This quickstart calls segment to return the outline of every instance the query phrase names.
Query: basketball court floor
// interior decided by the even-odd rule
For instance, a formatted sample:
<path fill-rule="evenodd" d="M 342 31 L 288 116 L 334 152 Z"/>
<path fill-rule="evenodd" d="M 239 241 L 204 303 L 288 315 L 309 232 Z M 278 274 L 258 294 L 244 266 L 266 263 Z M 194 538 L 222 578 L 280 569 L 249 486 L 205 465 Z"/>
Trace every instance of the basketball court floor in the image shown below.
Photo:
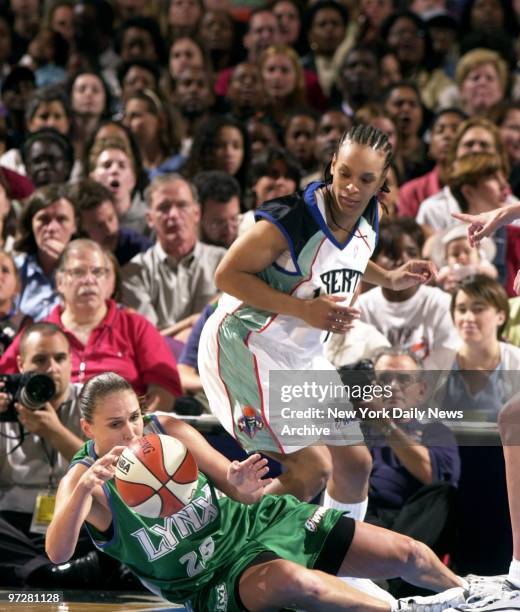
<path fill-rule="evenodd" d="M 9 603 L 9 594 L 14 592 L 6 589 L 0 589 L 0 612 L 14 612 L 18 610 L 26 612 L 167 612 L 171 611 L 178 612 L 187 612 L 184 606 L 170 603 L 149 593 L 105 591 L 97 592 L 93 590 L 63 591 L 60 595 L 61 602 L 57 603 L 29 603 L 25 601 L 21 603 Z M 18 591 L 26 594 L 39 592 L 35 591 Z"/>

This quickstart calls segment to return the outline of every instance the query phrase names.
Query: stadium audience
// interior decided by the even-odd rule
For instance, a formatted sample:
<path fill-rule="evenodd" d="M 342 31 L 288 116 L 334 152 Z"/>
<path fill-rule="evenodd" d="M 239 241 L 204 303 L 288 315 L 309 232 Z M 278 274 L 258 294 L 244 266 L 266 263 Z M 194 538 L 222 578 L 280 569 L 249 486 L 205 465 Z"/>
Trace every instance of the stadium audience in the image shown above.
<path fill-rule="evenodd" d="M 126 378 L 139 395 L 146 395 L 146 400 L 151 409 L 171 410 L 176 396 L 180 394 L 180 385 L 175 361 L 159 332 L 144 317 L 117 304 L 111 300 L 106 300 L 107 257 L 100 245 L 88 239 L 80 239 L 70 243 L 61 256 L 57 276 L 57 287 L 63 299 L 63 304 L 55 307 L 46 320 L 61 328 L 70 342 L 72 357 L 72 378 L 74 382 L 84 382 L 96 374 L 107 371 L 116 371 Z M 18 336 L 0 360 L 0 371 L 5 372 L 15 372 L 20 338 Z"/>
<path fill-rule="evenodd" d="M 413 0 L 404 11 L 391 0 L 348 2 L 348 10 L 333 0 L 301 3 L 296 0 L 274 0 L 251 10 L 258 2 L 207 0 L 172 0 L 163 5 L 145 0 L 53 0 L 39 10 L 30 10 L 38 3 L 17 1 L 0 11 L 0 246 L 0 353 L 27 321 L 48 318 L 65 331 L 72 348 L 73 379 L 86 375 L 80 364 L 104 366 L 114 358 L 140 393 L 155 383 L 165 385 L 155 392 L 156 403 L 168 408 L 181 389 L 166 341 L 177 355 L 197 316 L 212 311 L 215 266 L 236 237 L 238 216 L 252 224 L 257 203 L 293 190 L 304 172 L 301 187 L 322 176 L 342 134 L 353 122 L 372 123 L 388 134 L 395 151 L 387 182 L 391 192 L 378 195 L 384 206 L 377 258 L 391 266 L 414 253 L 419 256 L 422 240 L 408 216 L 436 234 L 424 252 L 441 266 L 438 287 L 421 287 L 413 296 L 372 289 L 359 296 L 360 309 L 377 330 L 357 322 L 346 336 L 333 335 L 325 349 L 337 366 L 354 362 L 374 346 L 401 343 L 425 356 L 439 342 L 453 352 L 452 340 L 469 327 L 455 308 L 456 333 L 449 316 L 450 291 L 460 300 L 459 282 L 474 272 L 493 276 L 492 256 L 500 284 L 513 296 L 513 281 L 520 264 L 520 226 L 510 223 L 473 251 L 450 215 L 454 211 L 476 212 L 513 202 L 520 194 L 520 82 L 515 51 L 520 20 L 516 1 L 454 2 Z M 82 279 L 58 268 L 59 258 L 78 229 L 111 253 L 125 268 L 123 292 L 117 293 L 117 262 L 110 274 L 87 271 Z M 149 354 L 150 343 L 159 346 L 171 384 L 142 375 L 137 358 Z M 182 359 L 181 376 L 184 390 L 197 395 L 199 386 L 194 345 L 191 340 Z M 84 329 L 77 325 L 77 297 L 72 296 L 74 283 L 92 293 L 93 315 Z M 116 346 L 94 345 L 98 334 L 107 333 L 113 317 L 112 333 L 125 320 L 136 331 Z M 466 338 L 480 372 L 497 375 L 486 355 L 489 347 L 507 352 L 511 347 L 491 338 L 482 353 Z M 505 448 L 511 491 L 515 491 L 515 450 Z M 503 440 L 509 440 L 506 425 L 516 405 L 513 401 L 498 419 Z M 509 337 L 517 340 L 518 305 L 513 301 Z M 149 323 L 115 302 L 121 300 L 151 319 Z M 506 308 L 501 300 L 487 309 L 499 318 Z M 44 87 L 41 83 L 63 77 L 65 70 L 69 82 Z M 186 177 L 166 177 L 162 184 L 157 176 L 175 171 Z M 99 259 L 98 246 L 88 246 L 87 255 Z M 143 193 L 151 178 L 153 182 L 147 205 Z M 479 408 L 480 393 L 467 399 Z"/>
<path fill-rule="evenodd" d="M 213 278 L 215 269 L 225 253 L 225 249 L 200 242 L 198 238 L 201 212 L 197 194 L 192 184 L 178 174 L 157 176 L 146 191 L 147 209 L 146 217 L 149 225 L 154 230 L 157 237 L 155 244 L 144 253 L 136 255 L 123 269 L 123 302 L 143 315 L 165 335 L 183 335 L 179 340 L 187 337 L 189 330 L 203 308 L 217 292 Z"/>
<path fill-rule="evenodd" d="M 355 304 L 361 313 L 361 320 L 375 326 L 388 340 L 392 346 L 406 348 L 423 360 L 433 351 L 440 347 L 456 348 L 457 342 L 457 334 L 448 313 L 450 300 L 450 296 L 438 288 L 424 285 L 420 285 L 407 290 L 397 291 L 385 288 L 375 287 L 361 294 Z M 380 266 L 389 270 L 395 269 L 409 260 L 420 257 L 424 241 L 424 235 L 419 225 L 412 218 L 400 218 L 381 224 L 378 244 L 374 252 L 373 259 Z"/>

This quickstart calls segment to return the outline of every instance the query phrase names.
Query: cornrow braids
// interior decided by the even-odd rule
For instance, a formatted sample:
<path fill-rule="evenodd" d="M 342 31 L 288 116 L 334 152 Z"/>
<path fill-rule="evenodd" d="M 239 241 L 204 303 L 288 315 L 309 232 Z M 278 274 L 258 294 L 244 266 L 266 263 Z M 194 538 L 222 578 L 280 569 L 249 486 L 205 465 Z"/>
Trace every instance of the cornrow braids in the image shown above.
<path fill-rule="evenodd" d="M 337 155 L 342 145 L 347 141 L 358 144 L 368 146 L 373 149 L 382 151 L 385 155 L 385 159 L 383 171 L 386 171 L 391 165 L 393 158 L 392 146 L 389 141 L 388 136 L 380 129 L 372 125 L 366 124 L 357 124 L 346 131 L 343 135 L 338 143 L 334 155 Z M 326 182 L 330 182 L 333 178 L 330 170 L 332 161 L 325 168 L 324 177 Z M 380 191 L 388 192 L 389 190 L 386 179 Z"/>
<path fill-rule="evenodd" d="M 338 145 L 337 152 L 346 141 L 362 145 L 366 145 L 375 150 L 380 150 L 384 152 L 385 158 L 384 170 L 387 170 L 391 163 L 393 156 L 392 147 L 386 134 L 378 128 L 372 125 L 363 124 L 359 124 L 354 126 L 344 133 Z"/>

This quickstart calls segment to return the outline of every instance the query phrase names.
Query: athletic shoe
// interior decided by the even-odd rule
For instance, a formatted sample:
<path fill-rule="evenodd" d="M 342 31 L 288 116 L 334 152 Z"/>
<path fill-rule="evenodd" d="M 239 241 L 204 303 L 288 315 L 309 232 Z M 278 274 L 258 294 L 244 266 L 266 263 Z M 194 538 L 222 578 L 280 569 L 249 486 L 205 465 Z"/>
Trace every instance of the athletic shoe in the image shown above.
<path fill-rule="evenodd" d="M 507 575 L 486 576 L 470 574 L 464 577 L 468 584 L 468 590 L 469 594 L 466 603 L 470 600 L 474 603 L 480 599 L 502 592 Z"/>
<path fill-rule="evenodd" d="M 396 609 L 402 612 L 442 612 L 450 608 L 452 609 L 456 606 L 465 602 L 467 592 L 461 587 L 455 587 L 430 596 L 418 596 L 402 598 L 398 600 L 399 607 Z"/>
<path fill-rule="evenodd" d="M 506 580 L 503 584 L 502 590 L 493 594 L 484 597 L 476 596 L 470 596 L 464 604 L 456 605 L 449 609 L 450 612 L 463 612 L 467 611 L 492 612 L 505 612 L 509 611 L 520 610 L 520 590 Z"/>

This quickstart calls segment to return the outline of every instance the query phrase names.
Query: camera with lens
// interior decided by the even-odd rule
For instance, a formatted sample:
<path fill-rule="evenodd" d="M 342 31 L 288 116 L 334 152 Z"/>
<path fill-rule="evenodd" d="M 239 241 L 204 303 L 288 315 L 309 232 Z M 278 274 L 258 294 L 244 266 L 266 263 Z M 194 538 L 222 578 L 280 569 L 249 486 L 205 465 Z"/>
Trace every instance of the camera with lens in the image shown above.
<path fill-rule="evenodd" d="M 4 393 L 8 394 L 10 399 L 8 407 L 6 411 L 0 413 L 0 422 L 14 422 L 18 420 L 14 403 L 18 402 L 30 409 L 34 410 L 38 410 L 47 402 L 53 398 L 56 393 L 55 383 L 51 377 L 45 374 L 33 372 L 27 372 L 20 374 L 0 374 L 0 382 L 4 383 L 0 389 L 0 393 Z"/>
<path fill-rule="evenodd" d="M 349 386 L 353 384 L 364 386 L 365 385 L 373 385 L 376 379 L 374 364 L 371 359 L 362 359 L 354 363 L 343 365 L 338 369 L 338 373 L 344 385 Z"/>

